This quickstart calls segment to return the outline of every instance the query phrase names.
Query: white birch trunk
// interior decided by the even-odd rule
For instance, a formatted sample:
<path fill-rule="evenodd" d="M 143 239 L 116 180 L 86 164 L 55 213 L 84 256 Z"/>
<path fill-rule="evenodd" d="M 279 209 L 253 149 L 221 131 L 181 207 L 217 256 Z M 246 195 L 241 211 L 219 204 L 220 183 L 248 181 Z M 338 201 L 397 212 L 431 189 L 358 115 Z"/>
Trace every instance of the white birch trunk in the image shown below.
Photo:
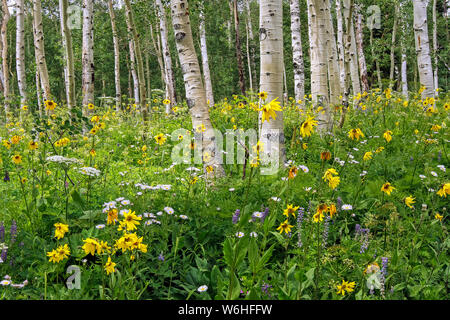
<path fill-rule="evenodd" d="M 202 5 L 200 13 L 200 23 L 199 27 L 200 31 L 200 44 L 202 61 L 203 73 L 205 87 L 207 99 L 209 102 L 209 106 L 213 106 L 215 104 L 212 86 L 208 55 L 206 39 L 205 21 L 204 16 L 203 7 Z"/>
<path fill-rule="evenodd" d="M 395 1 L 394 21 L 392 35 L 391 41 L 390 58 L 390 75 L 389 80 L 390 80 L 389 84 L 389 88 L 392 88 L 394 83 L 394 79 L 395 59 L 395 47 L 397 30 L 398 22 L 399 10 L 399 6 Z"/>
<path fill-rule="evenodd" d="M 291 29 L 291 33 L 293 56 L 294 85 L 295 99 L 297 101 L 304 100 L 305 90 L 304 86 L 305 82 L 304 68 L 303 53 L 301 37 L 301 30 L 300 11 L 299 0 L 290 0 Z"/>
<path fill-rule="evenodd" d="M 85 114 L 91 113 L 87 107 L 90 104 L 94 104 L 94 69 L 93 40 L 94 36 L 93 29 L 93 0 L 83 0 L 82 5 L 83 16 L 82 37 L 82 97 L 83 95 L 82 103 L 85 110 Z"/>
<path fill-rule="evenodd" d="M 210 118 L 206 97 L 206 92 L 203 85 L 199 62 L 198 61 L 194 45 L 189 15 L 189 6 L 187 0 L 171 0 L 172 23 L 174 30 L 177 50 L 183 75 L 185 86 L 187 104 L 190 111 L 194 131 L 202 124 L 205 128 L 205 132 L 199 136 L 197 132 L 195 139 L 203 158 L 203 164 L 214 166 L 213 175 L 220 176 L 224 175 L 224 171 L 222 165 L 222 153 L 217 148 L 216 139 Z M 209 157 L 206 157 L 206 152 Z"/>
<path fill-rule="evenodd" d="M 358 58 L 360 73 L 361 82 L 362 86 L 362 90 L 367 93 L 369 90 L 368 76 L 365 56 L 364 52 L 363 39 L 363 32 L 362 15 L 359 11 L 357 14 L 357 25 L 356 38 L 358 53 Z"/>
<path fill-rule="evenodd" d="M 430 97 L 434 97 L 435 92 L 434 88 L 433 73 L 430 52 L 429 39 L 428 35 L 427 12 L 428 0 L 413 0 L 414 14 L 414 25 L 415 41 L 417 56 L 417 61 L 419 72 L 419 80 L 421 84 L 425 89 L 422 93 L 422 98 Z"/>
<path fill-rule="evenodd" d="M 74 61 L 72 45 L 72 39 L 71 32 L 67 24 L 68 19 L 67 16 L 68 0 L 59 0 L 60 16 L 60 20 L 64 51 L 65 61 L 65 65 L 64 69 L 67 104 L 70 111 L 75 105 L 75 84 L 74 65 Z"/>
<path fill-rule="evenodd" d="M 252 89 L 257 86 L 257 82 L 256 67 L 255 58 L 254 35 L 251 17 L 251 5 L 250 7 L 251 0 L 245 0 L 247 17 L 246 22 L 246 29 L 248 33 L 247 38 L 247 51 L 248 59 L 249 77 L 251 86 L 251 90 Z"/>
<path fill-rule="evenodd" d="M 341 88 L 344 89 L 345 85 L 345 62 L 344 39 L 343 41 L 344 36 L 342 14 L 341 0 L 337 0 L 336 3 L 337 30 L 337 46 L 339 66 L 339 77 Z"/>
<path fill-rule="evenodd" d="M 349 53 L 350 55 L 350 77 L 352 82 L 353 94 L 354 96 L 361 92 L 361 87 L 360 83 L 359 70 L 357 58 L 357 52 L 355 36 L 353 20 L 352 17 L 350 24 L 350 30 L 351 44 Z M 344 8 L 343 12 L 344 12 L 345 23 L 347 24 L 349 19 L 348 20 L 350 9 L 350 0 L 343 0 Z"/>
<path fill-rule="evenodd" d="M 113 39 L 114 51 L 114 68 L 115 80 L 116 102 L 116 110 L 120 110 L 122 107 L 122 97 L 120 81 L 120 55 L 119 42 L 116 24 L 115 14 L 114 11 L 113 0 L 109 0 L 108 3 L 110 18 L 111 22 Z"/>
<path fill-rule="evenodd" d="M 138 104 L 140 103 L 139 88 L 139 81 L 136 70 L 135 53 L 133 40 L 129 38 L 128 42 L 129 46 L 130 58 L 130 70 L 132 77 L 133 81 L 133 85 L 134 99 L 135 103 Z"/>
<path fill-rule="evenodd" d="M 24 23 L 24 0 L 16 0 L 17 7 L 16 22 L 16 61 L 17 79 L 19 91 L 21 98 L 21 104 L 24 105 L 27 103 L 25 64 L 25 41 L 24 34 L 25 36 Z"/>
<path fill-rule="evenodd" d="M 7 34 L 8 23 L 10 19 L 10 15 L 7 0 L 2 0 L 2 12 L 3 14 L 1 28 L 1 48 L 2 46 L 1 54 L 2 62 L 3 84 L 3 93 L 5 101 L 4 102 L 4 106 L 5 114 L 8 114 L 9 110 L 10 96 L 10 78 L 8 58 L 8 32 Z"/>
<path fill-rule="evenodd" d="M 436 13 L 437 0 L 433 0 L 432 16 L 433 22 L 433 47 L 434 67 L 434 80 L 435 96 L 438 96 L 439 94 L 438 90 L 439 86 L 438 79 L 438 52 L 437 31 L 437 11 Z"/>
<path fill-rule="evenodd" d="M 264 91 L 268 93 L 267 103 L 277 98 L 281 105 L 283 100 L 283 46 L 282 0 L 260 0 L 260 48 L 261 58 L 260 81 L 260 92 Z M 285 141 L 283 123 L 283 113 L 280 111 L 276 111 L 277 117 L 261 123 L 260 132 L 260 140 L 263 145 L 263 164 L 269 162 L 272 170 L 268 169 L 267 174 L 274 170 L 278 170 L 278 166 L 284 164 L 286 156 L 285 153 Z M 262 113 L 260 113 L 260 120 L 261 122 Z M 263 174 L 267 172 L 262 171 Z"/>
<path fill-rule="evenodd" d="M 336 105 L 340 103 L 340 97 L 342 93 L 342 87 L 340 81 L 340 75 L 338 57 L 336 40 L 330 5 L 329 1 L 325 1 L 323 5 L 324 5 L 324 13 L 325 27 L 327 39 L 326 39 L 328 55 L 328 73 L 330 93 L 330 102 L 332 105 Z"/>
<path fill-rule="evenodd" d="M 157 38 L 158 41 L 155 41 L 155 38 L 153 34 L 153 27 L 154 26 L 150 25 L 150 33 L 152 41 L 155 51 L 160 69 L 161 75 L 162 85 L 163 83 L 166 87 L 166 78 L 162 56 L 160 46 L 159 35 Z M 159 29 L 158 25 L 157 24 L 157 33 Z M 165 89 L 166 91 L 168 90 L 166 89 Z"/>
<path fill-rule="evenodd" d="M 164 62 L 165 69 L 166 93 L 166 97 L 172 102 L 166 106 L 166 114 L 171 113 L 171 107 L 175 102 L 175 84 L 173 76 L 172 61 L 169 45 L 168 39 L 166 18 L 165 9 L 163 5 L 161 0 L 156 0 L 157 9 L 160 22 L 160 30 L 162 49 L 162 54 Z"/>

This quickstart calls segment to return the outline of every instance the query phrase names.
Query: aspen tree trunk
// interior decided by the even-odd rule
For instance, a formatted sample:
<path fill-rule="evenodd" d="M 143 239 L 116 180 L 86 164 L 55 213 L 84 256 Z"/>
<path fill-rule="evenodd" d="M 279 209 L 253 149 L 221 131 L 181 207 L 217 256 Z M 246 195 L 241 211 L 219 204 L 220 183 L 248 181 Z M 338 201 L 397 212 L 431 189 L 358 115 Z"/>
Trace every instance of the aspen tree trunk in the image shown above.
<path fill-rule="evenodd" d="M 394 19 L 394 23 L 393 27 L 390 54 L 390 75 L 389 80 L 390 80 L 389 84 L 389 88 L 392 88 L 394 83 L 394 79 L 395 59 L 395 48 L 397 29 L 398 25 L 399 7 L 398 3 L 395 1 L 394 5 L 395 5 Z"/>
<path fill-rule="evenodd" d="M 21 104 L 24 105 L 27 103 L 25 64 L 25 42 L 24 17 L 24 0 L 16 0 L 17 5 L 16 24 L 16 61 L 17 79 L 19 91 L 21 98 Z"/>
<path fill-rule="evenodd" d="M 326 0 L 307 0 L 308 9 L 308 13 L 310 17 L 310 28 L 312 37 L 310 42 L 311 46 L 310 52 L 311 58 L 311 91 L 312 99 L 317 108 L 322 107 L 324 112 L 319 112 L 317 117 L 318 123 L 318 130 L 322 132 L 331 128 L 331 121 L 329 109 L 329 103 L 328 72 L 328 46 L 329 38 L 327 34 L 326 27 L 327 27 L 325 10 L 327 5 Z"/>
<path fill-rule="evenodd" d="M 130 71 L 132 76 L 133 82 L 133 89 L 134 95 L 133 95 L 135 103 L 138 104 L 140 103 L 139 86 L 139 81 L 136 70 L 136 61 L 135 57 L 136 57 L 133 40 L 131 38 L 128 40 L 130 55 Z"/>
<path fill-rule="evenodd" d="M 400 8 L 401 34 L 401 82 L 402 94 L 407 100 L 408 98 L 408 91 L 407 68 L 407 59 L 405 43 L 407 31 L 410 29 L 408 25 L 407 19 L 406 19 L 403 7 L 404 7 L 404 3 L 400 1 Z"/>
<path fill-rule="evenodd" d="M 361 82 L 362 86 L 362 90 L 366 92 L 366 94 L 369 90 L 368 76 L 366 63 L 363 44 L 363 33 L 362 14 L 358 11 L 357 16 L 356 39 L 358 51 L 358 59 L 360 71 Z"/>
<path fill-rule="evenodd" d="M 120 81 L 120 56 L 119 41 L 116 24 L 115 14 L 113 4 L 113 0 L 108 0 L 108 4 L 111 23 L 112 29 L 113 40 L 114 50 L 114 67 L 115 81 L 116 103 L 116 110 L 120 110 L 122 107 L 122 97 Z"/>
<path fill-rule="evenodd" d="M 230 13 L 229 19 L 227 19 L 227 32 L 228 42 L 227 44 L 231 49 L 232 45 L 232 21 L 234 13 L 233 8 L 233 1 L 235 0 L 225 0 L 228 1 L 228 2 Z"/>
<path fill-rule="evenodd" d="M 257 82 L 258 84 L 256 72 L 255 53 L 254 39 L 254 35 L 251 17 L 251 8 L 250 6 L 251 0 L 245 0 L 247 17 L 246 22 L 246 28 L 248 33 L 247 38 L 248 43 L 247 44 L 247 48 L 249 71 L 249 77 L 251 85 L 251 89 L 257 86 Z"/>
<path fill-rule="evenodd" d="M 148 121 L 148 115 L 145 83 L 145 79 L 144 66 L 140 44 L 139 40 L 139 36 L 134 22 L 134 16 L 130 1 L 131 0 L 125 0 L 126 15 L 127 25 L 130 32 L 133 38 L 133 42 L 137 67 L 137 72 L 139 83 L 139 97 L 140 109 L 144 122 Z"/>
<path fill-rule="evenodd" d="M 159 43 L 159 39 L 158 37 L 158 42 L 156 42 L 153 34 L 153 27 L 154 26 L 150 25 L 150 33 L 152 41 L 155 51 L 160 69 L 161 75 L 162 84 L 166 85 L 166 78 L 163 61 L 160 47 Z M 157 27 L 157 31 L 159 28 L 160 27 Z"/>
<path fill-rule="evenodd" d="M 435 96 L 438 96 L 439 92 L 438 91 L 439 86 L 438 79 L 438 52 L 437 31 L 437 14 L 436 12 L 437 0 L 433 0 L 432 14 L 433 24 L 433 47 L 434 67 L 434 80 Z"/>
<path fill-rule="evenodd" d="M 160 22 L 160 30 L 162 49 L 162 54 L 164 62 L 165 69 L 166 93 L 166 97 L 172 102 L 166 106 L 166 114 L 171 113 L 171 106 L 176 103 L 175 98 L 175 84 L 173 75 L 172 62 L 168 39 L 166 16 L 165 9 L 163 5 L 161 0 L 156 0 L 157 9 Z"/>
<path fill-rule="evenodd" d="M 90 114 L 89 104 L 94 104 L 94 69 L 93 40 L 94 36 L 93 29 L 93 0 L 83 0 L 82 5 L 83 16 L 82 39 L 82 96 L 83 94 L 82 103 L 86 115 Z"/>
<path fill-rule="evenodd" d="M 350 23 L 349 27 L 350 27 L 351 46 L 349 51 L 350 57 L 350 75 L 352 83 L 353 95 L 356 95 L 361 92 L 360 80 L 359 75 L 359 70 L 357 58 L 357 50 L 356 45 L 354 28 L 353 19 L 348 20 L 350 9 L 350 0 L 343 0 L 344 10 L 343 9 L 345 20 L 345 24 Z"/>
<path fill-rule="evenodd" d="M 305 83 L 304 66 L 302 45 L 301 36 L 300 6 L 298 0 L 290 0 L 291 29 L 291 33 L 293 56 L 294 85 L 295 96 L 295 100 L 298 102 L 304 99 L 305 91 L 304 85 Z"/>
<path fill-rule="evenodd" d="M 149 64 L 149 56 L 147 51 L 145 52 L 146 70 L 147 89 L 149 104 L 150 108 L 152 103 L 151 84 L 151 76 Z M 151 110 L 151 108 L 148 109 Z"/>
<path fill-rule="evenodd" d="M 1 53 L 2 62 L 3 80 L 3 93 L 5 101 L 4 106 L 5 114 L 8 114 L 9 110 L 10 96 L 10 75 L 8 59 L 8 35 L 7 31 L 8 23 L 10 19 L 10 16 L 8 7 L 7 0 L 2 0 L 2 12 L 3 14 L 1 28 L 1 44 L 2 48 Z"/>
<path fill-rule="evenodd" d="M 337 0 L 336 3 L 336 8 L 337 30 L 337 44 L 338 58 L 340 82 L 342 90 L 344 90 L 345 86 L 345 60 L 343 39 L 344 35 L 343 27 L 342 14 L 341 0 Z"/>
<path fill-rule="evenodd" d="M 203 74 L 206 93 L 209 107 L 215 105 L 213 92 L 210 72 L 208 55 L 206 39 L 205 21 L 204 14 L 204 9 L 203 4 L 201 4 L 200 15 L 200 26 L 199 24 L 200 34 L 201 54 L 202 60 Z"/>
<path fill-rule="evenodd" d="M 51 95 L 48 72 L 45 55 L 44 40 L 44 35 L 42 21 L 42 13 L 41 0 L 33 0 L 33 10 L 34 32 L 34 36 L 35 54 L 37 57 L 37 64 L 39 72 L 41 86 L 43 90 L 43 101 L 50 99 Z"/>
<path fill-rule="evenodd" d="M 402 48 L 401 63 L 401 73 L 402 89 L 402 93 L 408 100 L 408 91 L 407 72 L 407 58 L 403 42 L 402 44 Z"/>
<path fill-rule="evenodd" d="M 68 4 L 68 0 L 59 0 L 60 12 L 60 20 L 64 51 L 65 59 L 65 66 L 64 70 L 67 102 L 67 104 L 70 111 L 75 105 L 75 85 L 74 64 L 74 60 L 72 44 L 72 39 L 71 32 L 67 25 L 68 19 L 67 14 Z"/>
<path fill-rule="evenodd" d="M 282 0 L 260 0 L 260 50 L 261 56 L 260 79 L 260 92 L 267 92 L 268 96 L 266 102 L 276 99 L 282 104 L 283 88 L 283 63 L 284 59 L 283 50 L 283 26 L 282 19 L 283 11 Z M 286 158 L 285 151 L 285 140 L 283 124 L 283 115 L 282 111 L 276 111 L 276 119 L 270 118 L 270 121 L 265 121 L 260 124 L 260 140 L 264 146 L 262 161 L 270 163 L 272 170 L 268 169 L 267 173 L 263 170 L 262 174 L 272 173 L 270 171 L 278 170 L 278 166 L 284 164 Z M 259 118 L 261 123 L 262 111 Z"/>
<path fill-rule="evenodd" d="M 331 12 L 330 3 L 329 1 L 325 1 L 323 5 L 324 5 L 324 15 L 326 35 L 327 37 L 326 39 L 328 55 L 328 73 L 330 93 L 330 102 L 332 105 L 336 105 L 340 103 L 340 97 L 342 93 L 342 87 L 340 81 L 340 76 L 336 40 Z"/>
<path fill-rule="evenodd" d="M 203 85 L 200 67 L 197 57 L 193 41 L 189 13 L 189 6 L 187 0 L 171 0 L 171 4 L 172 22 L 174 30 L 177 50 L 183 75 L 185 86 L 187 104 L 189 108 L 194 130 L 202 125 L 206 128 L 201 137 L 196 134 L 196 142 L 200 149 L 203 159 L 204 165 L 210 165 L 214 167 L 213 175 L 218 176 L 223 176 L 224 172 L 222 164 L 221 152 L 217 148 L 216 139 L 209 114 L 209 109 L 206 102 L 206 92 Z"/>
<path fill-rule="evenodd" d="M 237 63 L 239 74 L 239 85 L 242 95 L 245 96 L 246 94 L 245 74 L 244 72 L 242 55 L 239 28 L 239 14 L 237 6 L 237 0 L 233 0 L 233 11 L 234 15 L 235 33 L 235 43 L 236 53 Z"/>
<path fill-rule="evenodd" d="M 417 56 L 417 63 L 419 71 L 419 80 L 421 84 L 425 89 L 422 93 L 422 98 L 430 97 L 434 97 L 435 89 L 434 91 L 433 73 L 431 61 L 428 32 L 427 15 L 428 0 L 413 0 L 414 16 L 414 25 L 415 41 Z"/>

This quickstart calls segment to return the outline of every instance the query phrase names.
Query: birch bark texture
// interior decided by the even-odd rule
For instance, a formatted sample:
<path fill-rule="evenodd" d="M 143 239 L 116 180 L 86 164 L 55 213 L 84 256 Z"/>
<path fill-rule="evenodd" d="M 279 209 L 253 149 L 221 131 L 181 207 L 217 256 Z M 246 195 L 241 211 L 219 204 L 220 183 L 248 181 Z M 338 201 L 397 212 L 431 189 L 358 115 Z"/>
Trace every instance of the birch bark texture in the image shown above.
<path fill-rule="evenodd" d="M 5 101 L 4 107 L 6 115 L 9 111 L 10 89 L 10 75 L 8 57 L 8 34 L 7 29 L 10 18 L 9 8 L 8 7 L 7 0 L 2 0 L 2 12 L 3 14 L 1 28 L 1 48 L 2 46 L 1 54 L 2 62 L 3 84 L 3 93 Z"/>
<path fill-rule="evenodd" d="M 364 50 L 363 33 L 363 28 L 362 15 L 359 9 L 356 15 L 357 19 L 356 32 L 356 39 L 358 54 L 358 58 L 360 73 L 360 78 L 363 92 L 369 92 L 369 86 L 367 68 Z"/>
<path fill-rule="evenodd" d="M 430 97 L 434 97 L 435 90 L 434 89 L 433 73 L 430 52 L 429 38 L 428 33 L 427 12 L 428 0 L 413 0 L 414 20 L 414 26 L 415 42 L 417 57 L 417 62 L 419 73 L 419 80 L 421 85 L 425 87 L 424 91 L 422 93 L 422 98 Z"/>
<path fill-rule="evenodd" d="M 200 45 L 203 71 L 203 75 L 206 93 L 208 104 L 209 106 L 213 106 L 215 104 L 212 85 L 210 70 L 209 63 L 207 46 L 206 37 L 205 19 L 204 12 L 204 6 L 202 2 L 201 4 L 199 17 Z"/>
<path fill-rule="evenodd" d="M 25 44 L 24 13 L 24 0 L 16 0 L 16 6 L 17 10 L 16 17 L 16 63 L 17 79 L 19 91 L 21 98 L 21 104 L 24 105 L 27 103 L 26 83 L 25 64 Z"/>
<path fill-rule="evenodd" d="M 283 43 L 282 0 L 260 0 L 260 54 L 261 58 L 260 75 L 260 92 L 267 92 L 267 102 L 276 99 L 282 104 L 283 90 L 283 61 L 284 57 L 283 52 Z M 283 117 L 282 111 L 275 111 L 277 116 L 276 119 L 271 119 L 260 124 L 260 140 L 263 145 L 262 164 L 270 163 L 270 168 L 262 168 L 261 174 L 271 174 L 278 169 L 279 165 L 285 163 L 285 143 Z M 262 117 L 262 111 L 260 117 L 260 122 Z"/>
<path fill-rule="evenodd" d="M 66 96 L 67 104 L 70 111 L 75 105 L 75 85 L 74 64 L 74 60 L 72 44 L 72 39 L 71 32 L 68 26 L 68 18 L 67 14 L 68 6 L 68 0 L 60 0 L 59 3 L 60 15 L 61 31 L 62 35 L 64 52 L 65 62 L 64 70 L 65 78 Z"/>
<path fill-rule="evenodd" d="M 108 5 L 111 23 L 113 39 L 114 51 L 114 68 L 115 80 L 116 102 L 116 110 L 122 109 L 122 97 L 120 81 L 120 56 L 119 41 L 116 24 L 116 21 L 114 9 L 115 0 L 108 0 Z"/>
<path fill-rule="evenodd" d="M 82 104 L 84 108 L 85 115 L 90 113 L 88 105 L 94 104 L 94 52 L 93 41 L 94 37 L 93 22 L 93 0 L 83 0 L 82 5 L 83 18 L 82 31 Z"/>
<path fill-rule="evenodd" d="M 354 6 L 354 5 L 352 0 L 343 0 L 343 5 L 344 5 L 343 9 L 345 24 L 349 24 L 349 29 L 347 28 L 350 32 L 350 41 L 351 39 L 350 46 L 349 54 L 350 64 L 350 76 L 352 84 L 353 91 L 353 95 L 358 95 L 356 94 L 361 93 L 361 89 L 359 73 L 358 61 L 356 44 L 354 26 L 353 20 L 353 16 L 354 15 L 350 16 L 350 10 L 354 10 L 354 8 L 350 8 Z"/>
<path fill-rule="evenodd" d="M 298 0 L 290 0 L 291 31 L 291 35 L 293 56 L 294 85 L 294 89 L 295 99 L 297 102 L 304 99 L 305 91 L 305 81 L 304 68 L 303 53 L 301 35 L 300 7 Z"/>
<path fill-rule="evenodd" d="M 146 96 L 146 90 L 145 79 L 144 66 L 142 54 L 140 44 L 139 37 L 134 20 L 134 15 L 131 4 L 130 0 L 125 0 L 125 9 L 127 25 L 130 35 L 131 33 L 134 49 L 137 68 L 137 73 L 139 85 L 139 101 L 141 114 L 144 122 L 148 121 L 147 101 Z"/>
<path fill-rule="evenodd" d="M 162 55 L 164 62 L 165 71 L 166 93 L 166 97 L 172 102 L 166 106 L 166 114 L 169 114 L 171 111 L 171 107 L 175 102 L 175 83 L 173 74 L 172 61 L 169 45 L 167 27 L 166 12 L 161 0 L 156 0 L 157 9 L 160 22 L 160 30 L 162 50 Z"/>
<path fill-rule="evenodd" d="M 192 33 L 189 14 L 189 6 L 187 0 L 171 0 L 170 4 L 171 6 L 172 22 L 175 35 L 176 46 L 183 75 L 185 86 L 187 104 L 191 115 L 192 124 L 195 131 L 203 125 L 205 130 L 202 134 L 196 134 L 195 139 L 203 157 L 203 163 L 214 167 L 213 175 L 218 176 L 224 175 L 224 170 L 222 164 L 222 153 L 217 148 L 216 139 L 209 114 L 209 110 L 206 99 L 206 92 L 203 85 L 199 62 L 196 53 L 193 41 Z"/>

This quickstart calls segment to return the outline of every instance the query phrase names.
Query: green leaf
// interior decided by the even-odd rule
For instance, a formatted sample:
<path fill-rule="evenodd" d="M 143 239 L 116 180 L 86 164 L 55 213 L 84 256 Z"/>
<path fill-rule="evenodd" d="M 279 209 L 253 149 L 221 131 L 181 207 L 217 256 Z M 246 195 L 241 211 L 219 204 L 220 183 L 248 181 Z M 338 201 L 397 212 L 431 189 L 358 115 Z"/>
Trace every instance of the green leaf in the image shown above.
<path fill-rule="evenodd" d="M 233 250 L 230 237 L 229 239 L 228 237 L 224 242 L 223 248 L 223 252 L 224 258 L 226 264 L 231 267 L 233 264 L 234 259 L 233 254 Z"/>
<path fill-rule="evenodd" d="M 84 206 L 84 202 L 81 197 L 79 193 L 75 190 L 73 190 L 71 194 L 71 196 L 75 203 L 77 203 L 83 210 Z"/>

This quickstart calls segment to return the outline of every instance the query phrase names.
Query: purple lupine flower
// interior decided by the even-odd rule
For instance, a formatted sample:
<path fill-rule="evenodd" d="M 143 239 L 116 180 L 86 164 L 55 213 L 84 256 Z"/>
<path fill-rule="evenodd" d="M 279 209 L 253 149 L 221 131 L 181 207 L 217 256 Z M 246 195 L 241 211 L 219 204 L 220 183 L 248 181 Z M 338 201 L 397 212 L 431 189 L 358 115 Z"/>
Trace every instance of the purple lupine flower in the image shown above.
<path fill-rule="evenodd" d="M 8 171 L 5 171 L 5 175 L 3 180 L 5 181 L 3 182 L 9 182 L 10 180 L 10 179 Z"/>
<path fill-rule="evenodd" d="M 297 221 L 298 233 L 298 247 L 301 248 L 303 244 L 302 245 L 301 234 L 301 229 L 304 216 L 304 208 L 302 207 L 300 207 L 298 211 Z"/>
<path fill-rule="evenodd" d="M 356 233 L 355 237 L 356 236 L 360 234 L 361 232 L 361 228 L 360 224 L 356 224 L 355 229 L 355 233 Z"/>
<path fill-rule="evenodd" d="M 381 258 L 382 264 L 380 279 L 381 284 L 380 291 L 382 297 L 385 298 L 385 282 L 387 274 L 388 257 L 383 257 Z"/>
<path fill-rule="evenodd" d="M 165 258 L 161 252 L 159 256 L 158 255 L 158 260 L 162 261 L 163 263 L 165 260 Z"/>
<path fill-rule="evenodd" d="M 5 229 L 3 223 L 4 222 L 1 222 L 0 227 L 0 243 L 3 243 L 5 240 Z"/>
<path fill-rule="evenodd" d="M 269 207 L 266 207 L 261 218 L 261 222 L 264 223 L 266 217 L 268 216 L 269 212 Z"/>
<path fill-rule="evenodd" d="M 2 260 L 2 262 L 6 262 L 7 258 L 7 253 L 8 249 L 3 249 L 0 256 L 0 260 Z"/>
<path fill-rule="evenodd" d="M 343 204 L 342 198 L 340 197 L 338 197 L 336 203 L 336 207 L 338 211 L 340 211 Z"/>
<path fill-rule="evenodd" d="M 322 247 L 325 248 L 327 243 L 328 239 L 329 223 L 331 219 L 330 216 L 327 216 L 324 225 L 324 230 L 322 238 Z"/>
<path fill-rule="evenodd" d="M 262 288 L 262 292 L 269 296 L 270 297 L 269 289 L 273 287 L 272 286 L 268 284 L 264 283 L 263 282 Z"/>
<path fill-rule="evenodd" d="M 241 210 L 237 209 L 236 210 L 232 218 L 232 223 L 235 224 L 239 221 L 240 211 Z"/>
<path fill-rule="evenodd" d="M 17 231 L 17 225 L 15 220 L 13 220 L 11 226 L 10 231 L 11 243 L 14 243 L 16 241 Z"/>

